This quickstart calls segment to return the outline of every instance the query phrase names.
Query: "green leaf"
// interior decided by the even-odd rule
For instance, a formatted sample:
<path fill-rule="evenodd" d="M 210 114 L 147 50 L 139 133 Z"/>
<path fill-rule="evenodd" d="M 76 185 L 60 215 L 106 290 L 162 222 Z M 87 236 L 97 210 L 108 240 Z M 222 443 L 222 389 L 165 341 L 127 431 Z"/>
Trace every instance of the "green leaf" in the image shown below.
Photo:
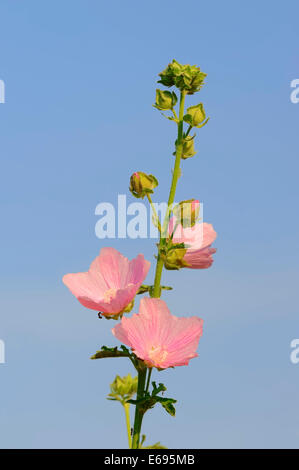
<path fill-rule="evenodd" d="M 156 382 L 153 381 L 152 384 L 153 387 L 152 396 L 156 396 L 158 393 L 166 391 L 167 389 L 164 384 L 161 383 L 160 382 L 158 387 L 156 386 Z"/>
<path fill-rule="evenodd" d="M 143 294 L 149 291 L 149 288 L 152 286 L 146 285 L 141 285 L 138 291 L 137 290 L 137 295 Z"/>
<path fill-rule="evenodd" d="M 172 405 L 177 402 L 177 400 L 169 398 L 160 397 L 156 397 L 158 402 L 160 403 L 167 412 L 168 413 L 172 416 L 175 416 L 176 411 L 174 406 Z"/>
<path fill-rule="evenodd" d="M 129 400 L 128 403 L 135 405 L 139 405 L 141 413 L 145 414 L 148 410 L 152 408 L 159 402 L 165 410 L 172 416 L 175 416 L 176 411 L 174 405 L 178 401 L 174 399 L 166 397 L 159 396 L 158 394 L 167 390 L 164 384 L 161 383 L 157 386 L 156 382 L 152 382 L 153 389 L 151 395 L 147 392 L 143 398 L 136 400 Z"/>
<path fill-rule="evenodd" d="M 136 356 L 132 353 L 124 346 L 122 344 L 121 348 L 121 352 L 117 347 L 112 347 L 102 346 L 101 350 L 97 351 L 96 352 L 90 359 L 94 360 L 95 359 L 109 358 L 116 357 L 128 357 L 133 360 Z"/>

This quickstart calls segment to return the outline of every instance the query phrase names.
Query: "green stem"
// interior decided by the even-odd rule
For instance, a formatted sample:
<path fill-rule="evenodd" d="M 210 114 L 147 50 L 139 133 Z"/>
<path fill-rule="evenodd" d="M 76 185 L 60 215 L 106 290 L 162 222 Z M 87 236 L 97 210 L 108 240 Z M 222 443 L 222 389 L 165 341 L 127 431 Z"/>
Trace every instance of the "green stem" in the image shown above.
<path fill-rule="evenodd" d="M 184 108 L 186 92 L 182 91 L 180 98 L 179 118 L 178 129 L 178 134 L 176 150 L 176 156 L 175 163 L 171 185 L 169 197 L 168 202 L 168 212 L 171 207 L 174 201 L 176 189 L 177 184 L 179 176 L 180 165 L 183 149 L 183 124 Z"/>
<path fill-rule="evenodd" d="M 186 133 L 185 132 L 185 136 L 186 138 L 189 134 L 192 128 L 192 127 L 190 124 L 189 127 Z"/>
<path fill-rule="evenodd" d="M 165 240 L 167 233 L 167 229 L 170 216 L 175 196 L 177 184 L 179 178 L 180 166 L 181 159 L 183 151 L 183 121 L 185 100 L 186 92 L 182 90 L 180 97 L 179 117 L 178 128 L 178 133 L 176 149 L 176 156 L 172 179 L 169 196 L 168 203 L 168 209 L 163 223 L 162 232 L 160 236 L 159 247 L 159 252 Z M 153 291 L 152 292 L 152 297 L 159 298 L 161 294 L 161 290 L 160 286 L 161 282 L 163 267 L 163 260 L 161 257 L 160 253 L 158 253 L 156 268 Z"/>
<path fill-rule="evenodd" d="M 149 368 L 147 382 L 145 392 L 146 393 L 148 392 L 149 388 L 151 375 L 152 373 L 152 368 Z"/>
<path fill-rule="evenodd" d="M 154 205 L 152 201 L 151 197 L 149 193 L 147 193 L 147 197 L 151 207 L 153 215 L 157 222 L 159 232 L 161 235 L 161 224 L 157 213 Z"/>
<path fill-rule="evenodd" d="M 129 414 L 130 405 L 129 403 L 125 403 L 123 404 L 125 412 L 126 422 L 127 431 L 129 448 L 131 449 L 132 447 L 131 428 L 130 421 L 130 412 Z"/>
<path fill-rule="evenodd" d="M 154 283 L 154 286 L 152 292 L 151 297 L 155 298 L 159 298 L 161 294 L 161 290 L 160 287 L 162 275 L 163 267 L 163 260 L 160 255 L 161 254 L 158 254 L 156 268 Z"/>
<path fill-rule="evenodd" d="M 183 151 L 183 124 L 184 108 L 186 92 L 182 90 L 180 97 L 179 113 L 178 132 L 176 147 L 176 156 L 168 202 L 168 207 L 163 224 L 162 231 L 160 225 L 160 238 L 158 248 L 158 252 L 154 284 L 151 296 L 155 298 L 159 298 L 161 294 L 161 280 L 163 268 L 163 260 L 161 257 L 160 250 L 165 242 L 168 224 L 174 200 L 180 169 L 180 164 Z M 139 404 L 136 404 L 132 445 L 132 449 L 138 449 L 140 440 L 141 428 L 144 413 L 142 411 Z M 137 400 L 143 399 L 144 394 L 147 371 L 147 368 L 143 366 L 137 367 L 138 373 L 138 377 Z M 151 369 L 148 374 L 146 389 L 147 392 L 150 385 Z M 152 207 L 153 205 L 150 196 L 147 197 Z"/>
<path fill-rule="evenodd" d="M 144 414 L 140 408 L 140 406 L 137 402 L 135 412 L 134 427 L 133 434 L 132 449 L 138 449 L 139 447 L 140 438 L 143 415 Z M 138 381 L 137 396 L 137 400 L 139 400 L 143 398 L 146 378 L 147 368 L 143 366 L 138 369 Z"/>

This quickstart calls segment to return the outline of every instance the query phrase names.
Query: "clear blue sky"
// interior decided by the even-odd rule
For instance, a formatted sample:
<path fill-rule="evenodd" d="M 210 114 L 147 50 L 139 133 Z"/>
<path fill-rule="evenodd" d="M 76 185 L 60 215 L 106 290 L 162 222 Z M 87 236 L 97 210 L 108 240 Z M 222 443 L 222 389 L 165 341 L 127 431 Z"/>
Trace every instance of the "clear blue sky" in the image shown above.
<path fill-rule="evenodd" d="M 197 156 L 185 162 L 177 199 L 199 198 L 204 204 L 204 217 L 218 232 L 216 261 L 210 270 L 167 272 L 163 280 L 177 288 L 164 296 L 175 315 L 199 314 L 205 321 L 204 335 L 200 343 L 200 357 L 187 366 L 155 374 L 155 379 L 167 384 L 169 395 L 178 399 L 177 418 L 172 418 L 158 408 L 145 417 L 144 428 L 149 443 L 160 440 L 168 447 L 212 448 L 217 447 L 299 447 L 299 411 L 298 407 L 299 365 L 290 364 L 290 341 L 299 337 L 298 304 L 298 194 L 299 151 L 298 146 L 299 105 L 290 103 L 290 82 L 299 77 L 298 2 L 189 1 L 137 2 L 82 0 L 13 2 L 2 0 L 0 7 L 0 77 L 6 84 L 6 104 L 0 104 L 1 201 L 1 255 L 0 338 L 6 342 L 6 364 L 0 366 L 0 447 L 103 447 L 127 447 L 120 406 L 104 399 L 115 373 L 134 372 L 126 360 L 89 361 L 89 356 L 103 344 L 118 344 L 110 333 L 111 325 L 81 306 L 60 281 L 64 273 L 85 270 L 105 243 L 94 236 L 95 208 L 100 201 L 115 201 L 118 193 L 127 193 L 129 175 L 135 170 L 151 171 L 161 182 L 156 196 L 164 201 L 169 185 L 175 127 L 152 107 L 158 73 L 173 59 L 199 65 L 209 76 L 199 97 L 212 120 L 201 132 Z M 153 262 L 154 240 L 115 240 L 106 242 L 131 258 L 142 251 Z"/>

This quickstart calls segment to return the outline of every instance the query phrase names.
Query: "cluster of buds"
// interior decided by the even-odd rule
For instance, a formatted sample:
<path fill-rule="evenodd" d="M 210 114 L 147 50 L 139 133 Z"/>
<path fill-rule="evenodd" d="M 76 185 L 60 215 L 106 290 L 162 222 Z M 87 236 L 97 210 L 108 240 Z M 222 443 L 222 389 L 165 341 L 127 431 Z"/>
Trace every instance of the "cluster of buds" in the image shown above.
<path fill-rule="evenodd" d="M 133 173 L 130 179 L 130 185 L 129 189 L 133 196 L 137 198 L 144 198 L 147 194 L 151 194 L 158 185 L 158 180 L 152 175 L 147 175 L 146 173 L 138 171 L 138 172 Z"/>
<path fill-rule="evenodd" d="M 114 381 L 110 384 L 110 392 L 107 398 L 110 400 L 117 401 L 121 402 L 123 405 L 129 400 L 133 398 L 137 391 L 138 378 L 136 377 L 133 378 L 129 373 L 128 375 L 124 377 L 116 376 Z"/>
<path fill-rule="evenodd" d="M 184 91 L 188 94 L 192 94 L 200 90 L 204 82 L 206 75 L 205 73 L 201 72 L 200 68 L 195 65 L 184 65 L 180 64 L 174 59 L 166 68 L 164 71 L 159 74 L 160 78 L 158 82 L 168 87 L 175 86 L 181 91 Z"/>

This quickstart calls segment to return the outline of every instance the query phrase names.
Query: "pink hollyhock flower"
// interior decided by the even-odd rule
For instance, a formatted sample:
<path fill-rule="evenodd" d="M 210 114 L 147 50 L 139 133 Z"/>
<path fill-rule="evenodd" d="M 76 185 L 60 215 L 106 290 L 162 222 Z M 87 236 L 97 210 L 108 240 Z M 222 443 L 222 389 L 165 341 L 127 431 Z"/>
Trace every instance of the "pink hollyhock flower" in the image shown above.
<path fill-rule="evenodd" d="M 103 248 L 92 263 L 88 272 L 68 274 L 63 277 L 63 282 L 77 298 L 82 305 L 88 308 L 99 311 L 105 316 L 114 316 L 130 310 L 132 308 L 127 308 L 134 298 L 140 286 L 147 275 L 150 266 L 150 262 L 144 259 L 144 255 L 140 254 L 134 259 L 130 261 L 113 248 Z"/>
<path fill-rule="evenodd" d="M 197 223 L 192 227 L 183 228 L 181 224 L 173 217 L 172 217 L 169 223 L 168 233 L 173 235 L 172 241 L 176 244 L 179 243 L 184 243 L 186 248 L 185 252 L 179 252 L 178 248 L 178 258 L 183 257 L 182 267 L 185 267 L 193 269 L 199 269 L 208 268 L 212 265 L 213 261 L 212 255 L 216 252 L 216 249 L 211 247 L 217 236 L 212 224 L 204 223 Z"/>
<path fill-rule="evenodd" d="M 132 348 L 137 357 L 143 360 L 150 367 L 155 367 L 161 369 L 177 366 L 188 365 L 190 359 L 199 355 L 196 352 L 199 340 L 202 335 L 203 320 L 197 317 L 185 318 L 180 318 L 172 315 L 169 310 L 166 304 L 163 300 L 154 298 L 143 298 L 140 303 L 139 314 L 135 314 L 130 318 L 123 317 L 120 323 L 112 329 L 112 333 L 123 343 Z"/>

